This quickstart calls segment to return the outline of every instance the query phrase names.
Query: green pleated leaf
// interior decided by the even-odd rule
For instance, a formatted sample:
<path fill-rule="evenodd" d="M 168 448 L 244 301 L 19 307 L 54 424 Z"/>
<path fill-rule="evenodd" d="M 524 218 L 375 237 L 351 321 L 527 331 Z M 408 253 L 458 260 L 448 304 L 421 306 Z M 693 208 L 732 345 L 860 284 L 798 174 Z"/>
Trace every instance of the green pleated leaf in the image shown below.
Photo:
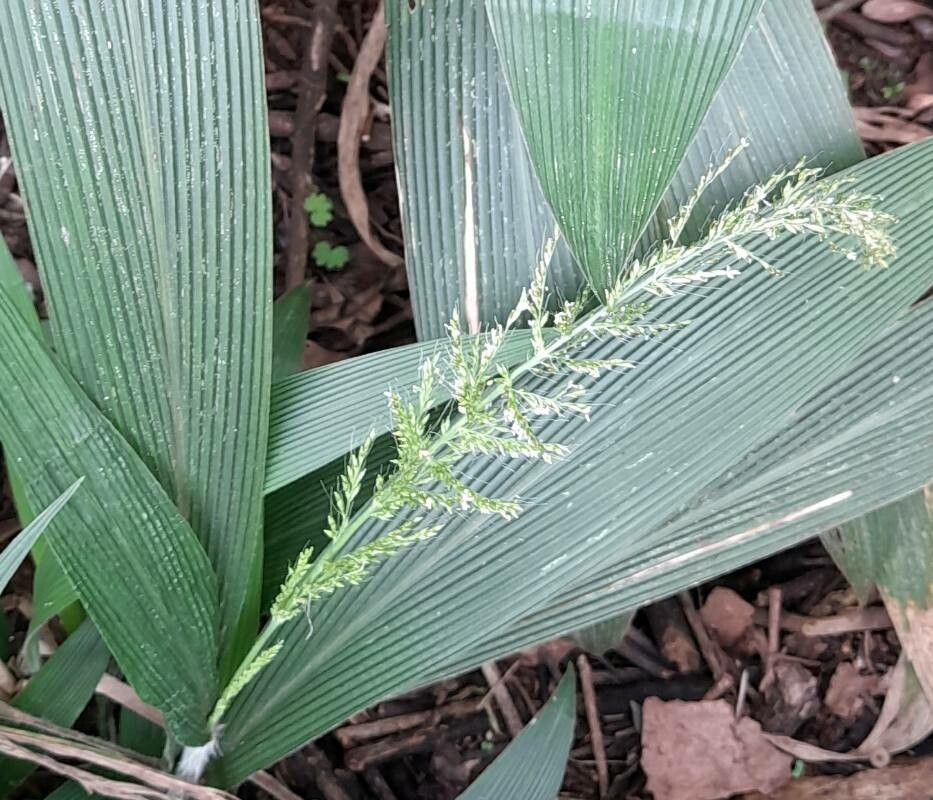
<path fill-rule="evenodd" d="M 304 477 L 272 493 L 265 498 L 262 607 L 268 608 L 284 580 L 289 566 L 303 549 L 310 545 L 319 553 L 328 541 L 324 531 L 332 508 L 331 494 L 346 466 L 346 458 L 339 458 Z M 397 451 L 391 435 L 383 434 L 376 439 L 366 463 L 366 472 L 360 494 L 361 499 L 369 498 L 377 475 L 386 472 Z M 351 405 L 360 399 L 358 395 L 348 399 Z M 416 366 L 410 382 L 418 380 Z M 395 377 L 401 379 L 406 377 L 403 371 Z"/>
<path fill-rule="evenodd" d="M 234 701 L 226 717 L 218 779 L 233 784 L 379 698 L 404 691 L 446 671 L 466 651 L 598 573 L 609 562 L 632 559 L 663 543 L 664 525 L 678 509 L 685 509 L 714 479 L 780 431 L 787 415 L 867 345 L 929 283 L 926 234 L 933 218 L 922 188 L 933 176 L 933 143 L 920 143 L 853 168 L 854 189 L 882 194 L 882 207 L 900 218 L 892 233 L 902 250 L 891 270 L 866 272 L 811 239 L 796 237 L 754 243 L 760 255 L 788 270 L 783 280 L 752 270 L 739 280 L 656 303 L 655 310 L 665 320 L 692 319 L 692 324 L 659 342 L 599 343 L 587 355 L 624 358 L 639 365 L 630 372 L 603 376 L 592 389 L 593 419 L 552 421 L 541 428 L 544 439 L 568 444 L 575 456 L 556 464 L 523 464 L 510 468 L 495 459 L 472 458 L 461 471 L 491 496 L 527 498 L 526 512 L 508 525 L 478 517 L 450 520 L 436 537 L 380 563 L 365 583 L 319 600 L 312 609 L 313 636 L 304 619 L 284 627 L 282 651 Z M 348 548 L 383 534 L 384 526 L 364 525 Z"/>
<path fill-rule="evenodd" d="M 576 715 L 575 702 L 576 679 L 574 668 L 570 666 L 552 696 L 541 710 L 509 745 L 466 791 L 459 796 L 460 800 L 554 800 L 560 789 L 573 738 Z"/>
<path fill-rule="evenodd" d="M 22 691 L 13 698 L 11 704 L 18 709 L 43 718 L 58 725 L 68 727 L 74 723 L 91 698 L 99 680 L 107 666 L 111 655 L 92 622 L 86 621 L 73 635 L 68 638 L 30 680 Z M 34 765 L 23 762 L 0 759 L 0 797 L 4 795 L 34 770 Z"/>
<path fill-rule="evenodd" d="M 121 707 L 119 713 L 119 719 L 117 735 L 117 742 L 120 746 L 154 758 L 160 758 L 164 752 L 166 736 L 164 730 L 149 720 L 140 716 L 126 707 Z"/>
<path fill-rule="evenodd" d="M 277 299 L 273 305 L 273 324 L 272 381 L 277 382 L 301 370 L 303 357 L 309 326 L 311 295 L 310 286 L 302 285 L 290 289 Z"/>
<path fill-rule="evenodd" d="M 401 3 L 388 5 L 390 86 L 396 115 L 393 130 L 400 180 L 412 205 L 405 207 L 407 260 L 417 326 L 424 343 L 314 371 L 275 388 L 266 492 L 277 490 L 358 445 L 367 434 L 357 421 L 373 418 L 375 430 L 384 430 L 387 417 L 379 393 L 389 383 L 404 386 L 417 380 L 418 348 L 429 354 L 454 308 L 464 309 L 463 229 L 466 204 L 461 191 L 450 192 L 447 183 L 462 184 L 462 176 L 447 173 L 449 159 L 462 160 L 462 138 L 458 114 L 466 114 L 477 135 L 472 157 L 475 176 L 470 201 L 474 215 L 478 306 L 469 314 L 486 325 L 506 316 L 529 281 L 542 243 L 555 225 L 529 169 L 525 149 L 509 143 L 518 135 L 484 13 L 475 0 L 456 0 L 448 3 L 420 3 L 411 12 Z M 812 164 L 839 170 L 859 160 L 861 152 L 848 102 L 809 0 L 792 0 L 792 13 L 783 2 L 768 0 L 661 203 L 659 219 L 664 222 L 689 195 L 701 175 L 744 137 L 753 143 L 708 190 L 698 206 L 697 217 L 703 217 L 759 181 L 807 156 Z M 553 286 L 572 295 L 579 280 L 557 249 L 550 274 Z M 344 396 L 372 398 L 370 405 L 349 409 L 333 400 L 342 385 L 351 387 Z M 439 205 L 444 208 L 445 224 L 433 226 Z M 315 458 L 311 449 L 328 448 Z M 325 427 L 337 435 L 323 436 Z M 447 104 L 456 95 L 455 108 Z"/>
<path fill-rule="evenodd" d="M 231 628 L 245 603 L 253 560 L 258 554 L 271 361 L 271 256 L 268 152 L 258 8 L 252 0 L 116 3 L 98 1 L 10 0 L 0 9 L 0 97 L 47 300 L 56 352 L 78 383 L 144 460 L 196 531 L 220 579 L 222 631 Z"/>
<path fill-rule="evenodd" d="M 759 0 L 485 0 L 500 59 L 537 177 L 571 250 L 592 284 L 605 288 L 619 275 L 667 187 L 762 6 Z"/>
<path fill-rule="evenodd" d="M 864 594 L 872 584 L 878 588 L 905 651 L 927 698 L 933 698 L 933 654 L 929 645 L 933 634 L 933 504 L 930 487 L 850 522 L 824 538 L 834 559 L 859 592 Z M 933 437 L 927 434 L 927 446 L 933 445 Z"/>
<path fill-rule="evenodd" d="M 392 99 L 395 160 L 401 186 L 410 187 L 400 197 L 406 236 L 406 261 L 419 339 L 428 340 L 444 336 L 444 326 L 457 308 L 463 329 L 476 333 L 482 321 L 506 314 L 515 306 L 522 288 L 527 285 L 541 245 L 556 226 L 535 178 L 502 74 L 482 0 L 450 0 L 446 2 L 417 2 L 412 9 L 403 2 L 387 2 L 389 84 Z M 563 241 L 559 242 L 552 264 L 553 285 L 573 293 L 581 278 Z M 443 209 L 444 225 L 439 222 L 438 209 Z"/>
<path fill-rule="evenodd" d="M 906 495 L 924 483 L 933 472 L 933 365 L 928 356 L 928 343 L 933 337 L 933 302 L 926 301 L 889 326 L 848 368 L 786 418 L 786 427 L 710 484 L 703 497 L 665 526 L 660 545 L 635 558 L 608 564 L 601 572 L 505 631 L 498 630 L 464 657 L 463 669 L 579 627 L 633 611 L 641 604 L 660 599 L 791 546 L 819 532 Z M 267 553 L 266 595 L 271 599 L 284 577 L 287 566 L 307 542 L 318 536 L 330 507 L 327 487 L 333 486 L 343 462 L 339 461 L 318 473 L 313 485 L 300 481 L 266 498 L 275 511 L 268 519 L 275 532 L 275 549 Z M 372 468 L 388 467 L 389 449 L 380 460 L 371 459 Z"/>
<path fill-rule="evenodd" d="M 573 637 L 583 649 L 595 655 L 602 655 L 620 644 L 628 632 L 635 614 L 634 609 L 574 631 Z"/>
<path fill-rule="evenodd" d="M 33 333 L 28 330 L 6 293 L 0 295 L 0 431 L 7 458 L 30 478 L 25 487 L 28 502 L 33 509 L 47 506 L 78 479 L 85 478 L 80 493 L 61 509 L 48 526 L 45 538 L 121 667 L 143 700 L 161 709 L 179 740 L 198 745 L 207 734 L 205 722 L 216 695 L 217 625 L 217 590 L 212 568 L 199 542 L 155 478 L 128 444 L 64 372 Z"/>
<path fill-rule="evenodd" d="M 401 185 L 411 188 L 403 197 L 407 261 L 416 326 L 421 340 L 440 337 L 453 308 L 459 308 L 464 329 L 504 317 L 514 306 L 523 287 L 529 284 L 541 245 L 555 224 L 534 176 L 508 94 L 481 0 L 419 3 L 410 11 L 401 3 L 388 3 L 388 59 L 395 154 Z M 809 0 L 767 0 L 733 67 L 719 89 L 662 202 L 651 239 L 663 232 L 663 224 L 693 189 L 698 177 L 744 137 L 752 143 L 726 174 L 709 188 L 695 216 L 697 220 L 748 186 L 806 157 L 814 164 L 839 170 L 860 159 L 861 151 L 846 93 Z M 551 285 L 571 296 L 579 285 L 580 276 L 561 241 L 552 262 Z M 444 225 L 437 224 L 437 208 L 444 208 Z M 469 131 L 469 148 L 465 145 L 464 130 Z"/>
<path fill-rule="evenodd" d="M 78 479 L 60 496 L 47 508 L 42 512 L 6 546 L 0 555 L 0 593 L 4 590 L 7 584 L 28 554 L 32 547 L 56 515 L 81 486 L 83 479 Z"/>
<path fill-rule="evenodd" d="M 933 368 L 928 359 L 928 343 L 933 335 L 933 303 L 928 301 L 891 327 L 844 372 L 788 417 L 786 427 L 712 482 L 700 498 L 666 524 L 658 537 L 663 543 L 634 558 L 609 562 L 602 571 L 514 626 L 507 637 L 491 637 L 470 656 L 470 663 L 573 629 L 585 621 L 600 620 L 672 594 L 792 546 L 823 531 L 911 493 L 926 482 L 933 471 Z"/>
<path fill-rule="evenodd" d="M 863 153 L 847 93 L 810 0 L 767 0 L 735 63 L 712 102 L 708 112 L 660 204 L 656 216 L 663 237 L 667 233 L 665 224 L 680 208 L 710 164 L 720 164 L 723 155 L 745 139 L 751 144 L 703 194 L 684 238 L 691 238 L 698 228 L 753 185 L 805 158 L 808 164 L 835 172 L 862 160 Z"/>

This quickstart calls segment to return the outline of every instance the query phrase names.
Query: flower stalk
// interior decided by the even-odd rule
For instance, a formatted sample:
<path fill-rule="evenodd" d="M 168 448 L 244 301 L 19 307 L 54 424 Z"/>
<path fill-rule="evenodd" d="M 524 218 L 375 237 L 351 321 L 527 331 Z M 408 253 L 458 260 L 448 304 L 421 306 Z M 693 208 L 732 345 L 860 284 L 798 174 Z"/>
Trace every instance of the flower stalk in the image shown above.
<path fill-rule="evenodd" d="M 678 214 L 668 222 L 669 239 L 643 259 L 634 261 L 610 289 L 597 295 L 589 294 L 555 305 L 547 289 L 547 272 L 557 236 L 545 244 L 531 283 L 506 321 L 478 337 L 464 338 L 456 318 L 449 323 L 446 367 L 435 357 L 426 360 L 408 400 L 395 390 L 387 393 L 397 451 L 391 474 L 378 476 L 371 497 L 359 502 L 373 435 L 351 456 L 336 491 L 326 530 L 330 543 L 316 559 L 310 548 L 298 555 L 271 610 L 270 619 L 210 717 L 215 726 L 235 696 L 278 654 L 282 627 L 304 613 L 309 619 L 312 602 L 334 591 L 364 582 L 375 564 L 438 533 L 447 514 L 473 512 L 513 519 L 522 512 L 520 498 L 491 498 L 473 489 L 456 471 L 465 454 L 548 461 L 568 455 L 565 445 L 541 440 L 536 430 L 536 417 L 590 416 L 580 375 L 595 378 L 606 371 L 633 367 L 623 359 L 590 357 L 583 352 L 587 345 L 609 338 L 620 340 L 659 336 L 690 323 L 686 320 L 659 323 L 651 318 L 648 297 L 666 298 L 688 286 L 738 278 L 744 265 L 753 264 L 778 277 L 782 271 L 758 251 L 757 239 L 773 240 L 780 234 L 814 236 L 835 252 L 866 267 L 885 267 L 896 252 L 887 228 L 896 220 L 877 208 L 877 197 L 847 190 L 848 178 L 816 180 L 822 173 L 802 163 L 749 190 L 739 202 L 723 211 L 694 245 L 680 242 L 701 195 L 748 144 L 744 141 L 704 177 Z M 530 331 L 529 357 L 512 368 L 501 363 L 499 356 L 505 337 L 524 319 Z M 384 535 L 355 548 L 349 547 L 365 524 L 378 520 L 390 521 L 404 515 L 404 521 Z M 450 390 L 455 406 L 436 424 L 431 417 L 440 383 Z M 522 379 L 544 375 L 554 377 L 556 388 L 546 394 L 526 388 Z"/>

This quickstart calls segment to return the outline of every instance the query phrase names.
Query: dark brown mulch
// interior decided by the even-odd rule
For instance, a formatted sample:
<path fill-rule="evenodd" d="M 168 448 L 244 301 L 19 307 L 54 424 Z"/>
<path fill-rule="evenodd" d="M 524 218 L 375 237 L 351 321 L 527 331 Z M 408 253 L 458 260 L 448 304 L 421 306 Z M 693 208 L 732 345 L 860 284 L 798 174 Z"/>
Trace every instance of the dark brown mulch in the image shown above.
<path fill-rule="evenodd" d="M 486 668 L 374 707 L 274 767 L 275 775 L 301 797 L 331 800 L 443 800 L 456 797 L 544 703 L 567 664 L 575 661 L 592 692 L 580 693 L 578 725 L 561 798 L 648 798 L 640 757 L 643 702 L 652 697 L 668 701 L 718 698 L 742 709 L 764 727 L 833 750 L 850 750 L 871 729 L 883 698 L 883 677 L 896 661 L 900 646 L 889 627 L 830 635 L 807 635 L 799 628 L 810 618 L 836 618 L 858 609 L 847 584 L 818 544 L 808 544 L 641 611 L 630 634 L 604 655 L 587 654 L 571 640 L 559 640 Z M 338 184 L 337 138 L 348 82 L 377 4 L 374 0 L 262 1 L 274 192 L 276 292 L 305 279 L 312 287 L 312 310 L 305 365 L 311 367 L 414 340 L 404 267 L 377 256 L 364 244 L 350 217 Z M 913 9 L 889 0 L 816 0 L 841 69 L 846 73 L 862 136 L 871 154 L 933 134 L 933 5 L 915 2 Z M 373 232 L 390 253 L 402 254 L 402 237 L 389 126 L 385 69 L 379 65 L 370 80 L 371 109 L 363 124 L 358 164 Z M 6 138 L 0 126 L 0 229 L 28 280 L 41 292 Z M 311 27 L 329 7 L 331 47 L 327 73 L 309 81 L 306 60 Z M 25 626 L 30 578 L 28 568 L 19 574 L 4 599 L 5 617 L 15 631 Z M 323 228 L 312 227 L 297 211 L 308 193 L 323 193 L 333 204 L 334 219 Z M 320 241 L 349 248 L 348 265 L 335 272 L 316 265 L 311 254 Z M 17 529 L 6 491 L 0 503 L 0 544 Z M 43 796 L 47 783 L 31 783 L 22 796 Z M 824 774 L 853 772 L 854 766 L 819 767 Z M 255 787 L 245 786 L 243 797 L 259 796 Z M 298 254 L 299 269 L 287 265 Z"/>

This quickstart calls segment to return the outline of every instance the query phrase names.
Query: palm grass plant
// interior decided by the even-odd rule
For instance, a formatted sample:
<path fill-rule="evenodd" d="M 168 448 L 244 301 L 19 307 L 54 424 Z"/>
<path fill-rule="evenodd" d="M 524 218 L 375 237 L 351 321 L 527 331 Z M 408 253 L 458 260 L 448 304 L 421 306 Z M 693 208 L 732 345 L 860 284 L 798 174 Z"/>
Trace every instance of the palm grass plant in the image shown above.
<path fill-rule="evenodd" d="M 205 3 L 11 0 L 0 11 L 0 100 L 11 138 L 48 305 L 49 335 L 42 333 L 6 252 L 0 261 L 0 435 L 22 518 L 47 508 L 15 543 L 18 554 L 33 547 L 37 616 L 27 635 L 23 659 L 39 667 L 34 628 L 78 602 L 88 618 L 30 680 L 52 688 L 15 698 L 0 733 L 9 785 L 35 763 L 61 771 L 63 740 L 112 660 L 135 694 L 160 714 L 168 734 L 160 765 L 193 782 L 232 787 L 374 702 L 548 638 L 598 623 L 908 495 L 930 480 L 933 379 L 919 344 L 933 326 L 929 302 L 910 307 L 931 284 L 927 241 L 933 217 L 923 189 L 933 175 L 933 147 L 921 143 L 863 164 L 848 107 L 808 4 L 773 0 L 432 0 L 387 4 L 395 144 L 419 343 L 293 376 L 272 360 L 306 334 L 272 306 L 268 151 L 258 10 L 253 0 L 209 0 Z M 105 743 L 80 741 L 93 773 L 121 766 Z M 37 718 L 54 724 L 55 746 L 36 732 Z M 179 791 L 172 785 L 136 776 L 155 793 Z"/>

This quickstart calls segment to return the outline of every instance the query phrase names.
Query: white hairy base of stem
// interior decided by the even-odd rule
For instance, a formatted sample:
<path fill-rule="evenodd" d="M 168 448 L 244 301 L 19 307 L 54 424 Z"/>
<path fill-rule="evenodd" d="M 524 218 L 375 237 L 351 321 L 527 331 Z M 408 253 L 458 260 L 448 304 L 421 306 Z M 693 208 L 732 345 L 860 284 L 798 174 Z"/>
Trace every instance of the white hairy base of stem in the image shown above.
<path fill-rule="evenodd" d="M 195 747 L 184 746 L 175 770 L 177 776 L 192 783 L 198 783 L 212 760 L 222 754 L 220 743 L 221 726 L 215 726 L 210 740 L 206 744 Z"/>

